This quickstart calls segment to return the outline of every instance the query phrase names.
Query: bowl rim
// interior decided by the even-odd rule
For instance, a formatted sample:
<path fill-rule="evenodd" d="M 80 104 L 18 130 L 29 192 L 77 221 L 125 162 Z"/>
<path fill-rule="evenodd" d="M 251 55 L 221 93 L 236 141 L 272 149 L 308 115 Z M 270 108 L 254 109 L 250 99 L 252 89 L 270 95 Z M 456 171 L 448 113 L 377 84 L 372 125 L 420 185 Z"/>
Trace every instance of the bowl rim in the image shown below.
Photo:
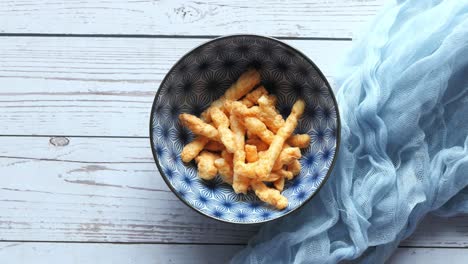
<path fill-rule="evenodd" d="M 161 82 L 155 95 L 151 109 L 149 124 L 150 141 L 152 154 L 160 174 L 166 184 L 172 192 L 181 201 L 187 206 L 196 212 L 207 217 L 223 223 L 243 225 L 252 225 L 261 224 L 282 218 L 298 210 L 315 197 L 329 178 L 335 166 L 339 153 L 341 137 L 341 122 L 338 104 L 334 93 L 327 79 L 315 63 L 311 59 L 298 49 L 289 44 L 284 42 L 277 38 L 273 37 L 255 34 L 231 34 L 221 36 L 205 41 L 191 49 L 178 59 L 168 71 Z M 157 100 L 159 97 L 163 85 L 169 76 L 169 74 L 180 62 L 194 51 L 212 42 L 233 37 L 254 37 L 261 38 L 277 42 L 289 48 L 301 56 L 309 63 L 311 64 L 325 83 L 334 103 L 336 110 L 336 118 L 337 122 L 336 127 L 337 132 L 336 139 L 336 146 L 334 156 L 329 168 L 325 176 L 313 194 L 305 200 L 297 207 L 285 213 L 274 218 L 269 219 L 256 222 L 240 222 L 224 220 L 203 212 L 195 208 L 179 195 L 167 178 L 161 166 L 157 155 L 155 151 L 153 131 L 153 121 Z"/>

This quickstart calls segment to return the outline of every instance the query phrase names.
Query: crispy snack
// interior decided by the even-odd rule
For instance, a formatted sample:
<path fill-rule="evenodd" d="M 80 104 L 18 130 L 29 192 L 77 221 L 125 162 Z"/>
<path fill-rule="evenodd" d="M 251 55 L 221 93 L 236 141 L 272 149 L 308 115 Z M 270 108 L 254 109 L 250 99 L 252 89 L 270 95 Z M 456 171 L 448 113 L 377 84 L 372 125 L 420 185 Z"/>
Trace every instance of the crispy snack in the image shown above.
<path fill-rule="evenodd" d="M 253 145 L 246 144 L 245 147 L 246 158 L 247 162 L 254 162 L 258 160 L 257 146 Z"/>
<path fill-rule="evenodd" d="M 234 114 L 238 115 L 238 116 L 241 120 L 246 117 L 257 117 L 260 113 L 260 109 L 258 106 L 254 106 L 250 107 L 250 108 L 238 101 L 225 101 L 225 104 L 224 104 L 226 108 L 232 111 L 234 111 Z"/>
<path fill-rule="evenodd" d="M 210 139 L 218 139 L 218 130 L 214 127 L 195 116 L 190 114 L 183 113 L 179 115 L 179 118 L 183 125 L 187 127 L 194 133 L 198 135 L 204 136 Z"/>
<path fill-rule="evenodd" d="M 197 137 L 183 148 L 181 155 L 183 161 L 188 162 L 194 159 L 197 163 L 199 177 L 206 180 L 213 179 L 218 173 L 223 181 L 231 185 L 236 193 L 246 193 L 251 188 L 261 200 L 281 210 L 287 207 L 288 201 L 281 193 L 284 188 L 286 180 L 290 180 L 300 173 L 301 164 L 298 160 L 301 156 L 300 148 L 308 147 L 310 143 L 310 136 L 306 134 L 292 135 L 298 121 L 304 110 L 305 104 L 301 99 L 295 103 L 290 114 L 285 121 L 276 108 L 277 99 L 274 95 L 270 95 L 263 86 L 253 89 L 260 81 L 260 74 L 254 70 L 249 70 L 240 77 L 225 93 L 222 97 L 212 103 L 210 107 L 202 113 L 201 119 L 189 114 L 181 114 L 179 118 L 183 125 L 187 126 Z M 275 188 L 268 187 L 263 182 L 271 182 Z"/>
<path fill-rule="evenodd" d="M 299 173 L 300 175 L 301 166 L 301 162 L 300 164 L 299 160 L 295 160 L 288 164 L 287 169 L 289 171 L 292 173 L 292 176 L 289 178 L 286 179 L 291 180 L 293 177 L 298 175 Z"/>
<path fill-rule="evenodd" d="M 252 181 L 251 185 L 256 194 L 259 198 L 261 200 L 281 210 L 287 207 L 288 203 L 288 202 L 287 198 L 282 195 L 281 195 L 279 191 L 275 189 L 269 188 L 262 182 L 258 181 Z"/>
<path fill-rule="evenodd" d="M 244 148 L 245 140 L 245 129 L 235 115 L 230 115 L 231 128 L 234 133 L 237 148 L 234 153 L 233 158 L 233 165 L 234 169 L 233 180 L 233 188 L 236 193 L 247 193 L 248 187 L 249 189 L 250 179 L 239 173 L 241 168 L 245 165 L 245 160 L 246 156 Z"/>
<path fill-rule="evenodd" d="M 246 142 L 248 144 L 256 146 L 258 152 L 259 151 L 264 151 L 268 149 L 269 147 L 270 146 L 259 138 L 257 137 L 250 137 L 252 138 L 248 138 Z"/>
<path fill-rule="evenodd" d="M 196 139 L 185 146 L 184 147 L 181 153 L 181 158 L 183 162 L 189 162 L 195 158 L 203 149 L 207 143 L 208 143 L 209 139 L 205 137 L 200 136 L 196 138 L 194 138 Z"/>
<path fill-rule="evenodd" d="M 260 81 L 260 74 L 255 70 L 251 69 L 241 75 L 237 81 L 228 88 L 223 96 L 217 100 L 212 103 L 210 107 L 201 114 L 202 118 L 206 121 L 210 121 L 211 117 L 209 113 L 212 107 L 218 107 L 222 108 L 225 100 L 235 101 L 241 98 L 252 90 Z"/>
<path fill-rule="evenodd" d="M 208 141 L 208 142 L 204 147 L 206 150 L 214 152 L 218 152 L 222 151 L 226 149 L 224 145 L 220 142 L 214 141 Z"/>
<path fill-rule="evenodd" d="M 221 141 L 229 152 L 234 153 L 236 149 L 235 143 L 234 136 L 233 132 L 229 129 L 229 119 L 221 109 L 217 107 L 212 107 L 210 111 L 211 118 L 215 126 L 218 130 L 220 139 Z"/>
<path fill-rule="evenodd" d="M 286 142 L 290 145 L 295 147 L 304 148 L 308 147 L 310 144 L 311 137 L 307 134 L 298 134 L 296 135 L 292 135 Z"/>
<path fill-rule="evenodd" d="M 250 107 L 251 107 L 256 104 L 259 98 L 263 95 L 267 95 L 268 93 L 266 89 L 262 86 L 260 86 L 251 92 L 246 95 L 245 96 L 240 102 L 244 104 L 245 106 Z"/>
<path fill-rule="evenodd" d="M 233 172 L 232 165 L 227 161 L 223 158 L 219 158 L 214 161 L 214 164 L 218 170 L 219 175 L 222 177 L 223 181 L 227 183 L 232 185 L 233 181 Z"/>
<path fill-rule="evenodd" d="M 297 147 L 285 147 L 287 148 L 283 148 L 278 158 L 275 162 L 273 168 L 273 170 L 278 170 L 282 168 L 283 166 L 288 164 L 300 158 L 301 156 L 301 152 L 299 148 Z"/>
<path fill-rule="evenodd" d="M 282 192 L 284 188 L 285 181 L 285 177 L 282 177 L 277 180 L 273 182 L 274 187 L 279 191 Z"/>
<path fill-rule="evenodd" d="M 220 157 L 217 155 L 208 151 L 202 151 L 199 156 L 196 157 L 195 160 L 197 162 L 198 170 L 199 177 L 206 180 L 210 180 L 214 178 L 217 174 L 218 170 L 213 162 Z"/>
<path fill-rule="evenodd" d="M 253 117 L 246 117 L 244 120 L 244 124 L 247 130 L 251 132 L 253 134 L 257 136 L 262 140 L 268 144 L 271 144 L 275 136 L 274 133 L 269 130 L 268 129 L 264 123 L 257 118 Z"/>
<path fill-rule="evenodd" d="M 259 119 L 266 123 L 269 129 L 270 129 L 275 133 L 283 126 L 285 122 L 281 115 L 282 114 L 279 114 L 275 107 L 276 101 L 276 97 L 272 97 L 264 95 L 258 99 L 258 100 L 260 111 Z"/>
<path fill-rule="evenodd" d="M 293 175 L 292 172 L 282 169 L 278 170 L 273 172 L 277 173 L 280 177 L 283 177 L 287 179 L 292 179 Z"/>
<path fill-rule="evenodd" d="M 286 121 L 284 126 L 279 129 L 272 142 L 264 157 L 258 161 L 258 165 L 256 168 L 256 175 L 261 178 L 267 177 L 272 170 L 275 162 L 278 157 L 287 138 L 289 138 L 297 125 L 298 120 L 304 111 L 305 105 L 304 100 L 298 100 L 293 106 L 292 110 Z"/>
<path fill-rule="evenodd" d="M 221 153 L 221 157 L 229 164 L 230 164 L 232 168 L 233 166 L 233 154 L 228 152 L 227 150 L 223 150 Z"/>

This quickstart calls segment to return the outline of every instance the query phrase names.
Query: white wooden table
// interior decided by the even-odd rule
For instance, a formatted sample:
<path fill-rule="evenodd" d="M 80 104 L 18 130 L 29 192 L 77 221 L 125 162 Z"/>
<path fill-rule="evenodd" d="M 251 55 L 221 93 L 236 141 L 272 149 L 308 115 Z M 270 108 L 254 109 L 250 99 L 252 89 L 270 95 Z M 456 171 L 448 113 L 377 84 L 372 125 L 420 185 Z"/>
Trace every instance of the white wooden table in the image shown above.
<path fill-rule="evenodd" d="M 333 67 L 342 52 L 351 45 L 352 33 L 379 10 L 383 4 L 381 0 L 253 1 L 229 1 L 215 0 L 201 1 L 137 0 L 0 0 L 0 263 L 224 263 L 243 246 L 258 227 L 223 224 L 199 215 L 180 202 L 169 190 L 158 173 L 151 154 L 148 136 L 148 127 L 151 103 L 162 78 L 179 57 L 198 44 L 219 35 L 238 33 L 254 33 L 279 37 L 303 51 L 319 65 L 329 79 L 333 79 Z M 468 215 L 449 219 L 429 217 L 423 221 L 415 234 L 405 241 L 390 262 L 395 263 L 438 263 L 442 261 L 452 263 L 468 263 L 468 226 Z"/>

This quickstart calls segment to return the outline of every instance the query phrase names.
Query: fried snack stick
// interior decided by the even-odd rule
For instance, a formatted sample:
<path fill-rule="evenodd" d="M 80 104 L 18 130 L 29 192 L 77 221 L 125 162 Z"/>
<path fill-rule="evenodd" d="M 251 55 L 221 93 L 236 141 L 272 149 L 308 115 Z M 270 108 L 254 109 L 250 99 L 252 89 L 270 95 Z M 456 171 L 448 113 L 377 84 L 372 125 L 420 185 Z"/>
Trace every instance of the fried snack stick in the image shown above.
<path fill-rule="evenodd" d="M 273 172 L 265 176 L 260 177 L 256 175 L 255 170 L 256 166 L 258 166 L 258 162 L 252 162 L 245 164 L 243 164 L 237 168 L 239 174 L 249 178 L 264 181 L 274 181 L 269 179 L 273 178 L 277 179 L 280 176 L 274 176 L 273 173 L 279 173 L 285 177 L 292 177 L 292 173 L 288 172 L 288 174 L 284 175 L 286 171 L 282 170 L 283 165 L 285 165 L 291 162 L 301 156 L 300 149 L 296 147 L 291 147 L 285 143 L 282 149 L 278 158 L 275 162 L 273 168 Z M 263 151 L 260 151 L 257 153 L 258 159 L 262 159 L 267 155 L 267 150 Z"/>
<path fill-rule="evenodd" d="M 226 148 L 230 153 L 234 153 L 236 149 L 236 146 L 233 133 L 229 128 L 229 120 L 228 118 L 222 110 L 218 107 L 213 107 L 210 111 L 211 118 L 215 126 L 218 130 L 220 139 Z"/>
<path fill-rule="evenodd" d="M 288 163 L 287 170 L 290 171 L 292 174 L 293 175 L 289 178 L 286 179 L 290 180 L 295 176 L 296 176 L 300 173 L 301 169 L 301 162 L 300 164 L 299 160 L 294 160 L 294 161 L 289 164 Z"/>
<path fill-rule="evenodd" d="M 228 152 L 227 150 L 223 150 L 221 153 L 221 157 L 227 162 L 231 165 L 232 168 L 233 166 L 233 154 Z"/>
<path fill-rule="evenodd" d="M 212 103 L 210 107 L 204 111 L 201 115 L 202 119 L 208 122 L 211 120 L 210 112 L 212 107 L 217 107 L 222 108 L 225 100 L 230 100 L 235 101 L 241 98 L 252 90 L 260 81 L 260 74 L 255 70 L 251 69 L 241 75 L 238 80 L 227 89 L 224 95 Z"/>
<path fill-rule="evenodd" d="M 259 137 L 263 141 L 268 144 L 272 143 L 274 137 L 274 133 L 268 129 L 266 124 L 259 119 L 254 117 L 245 117 L 244 124 L 247 129 L 250 133 L 255 135 Z M 294 135 L 288 138 L 287 143 L 292 146 L 295 147 L 303 148 L 307 147 L 310 143 L 310 136 L 306 134 L 297 134 L 299 135 Z"/>
<path fill-rule="evenodd" d="M 259 151 L 264 151 L 268 149 L 269 147 L 270 146 L 259 138 L 257 137 L 251 137 L 246 140 L 246 142 L 247 144 L 256 146 L 258 152 Z"/>
<path fill-rule="evenodd" d="M 286 142 L 290 145 L 295 147 L 304 148 L 308 147 L 310 143 L 311 138 L 310 137 L 308 134 L 298 134 L 290 137 Z"/>
<path fill-rule="evenodd" d="M 285 165 L 289 164 L 295 160 L 299 159 L 302 155 L 300 149 L 297 147 L 286 147 L 282 149 L 278 158 L 275 162 L 273 168 L 273 170 L 279 170 Z"/>
<path fill-rule="evenodd" d="M 235 114 L 236 114 L 242 119 L 249 118 L 247 117 L 256 118 L 265 124 L 268 129 L 271 129 L 270 134 L 277 133 L 278 129 L 284 126 L 284 121 L 281 115 L 277 113 L 274 105 L 266 107 L 260 108 L 262 107 L 254 106 L 249 108 L 245 105 L 239 102 L 225 101 L 225 107 L 233 110 Z M 261 99 L 266 97 L 262 96 Z"/>
<path fill-rule="evenodd" d="M 281 192 L 283 191 L 285 182 L 285 177 L 282 177 L 277 180 L 273 182 L 273 186 L 276 187 L 274 188 Z"/>
<path fill-rule="evenodd" d="M 209 150 L 207 151 L 218 152 L 222 151 L 226 148 L 225 147 L 222 143 L 215 141 L 209 141 L 204 147 L 204 149 Z"/>
<path fill-rule="evenodd" d="M 260 110 L 259 119 L 266 123 L 267 124 L 268 128 L 272 130 L 275 134 L 282 127 L 283 127 L 285 122 L 281 115 L 282 114 L 279 114 L 275 107 L 276 103 L 276 97 L 264 95 L 258 99 L 259 108 Z"/>
<path fill-rule="evenodd" d="M 258 177 L 254 179 L 258 181 L 268 182 L 272 182 L 276 181 L 281 178 L 285 178 L 287 179 L 291 177 L 293 177 L 292 174 L 292 172 L 282 169 L 274 171 L 272 171 L 267 177 L 263 178 L 264 177 Z"/>
<path fill-rule="evenodd" d="M 181 153 L 181 158 L 183 162 L 189 162 L 195 158 L 203 149 L 208 142 L 210 140 L 207 138 L 202 136 L 198 136 L 196 139 L 185 146 L 184 147 Z"/>
<path fill-rule="evenodd" d="M 215 160 L 219 158 L 219 155 L 206 151 L 202 151 L 199 156 L 196 157 L 195 160 L 197 163 L 198 169 L 198 173 L 199 177 L 206 180 L 210 180 L 214 178 L 217 175 L 218 171 L 214 163 Z"/>
<path fill-rule="evenodd" d="M 262 86 L 259 87 L 246 95 L 245 96 L 240 102 L 246 106 L 249 107 L 251 107 L 255 105 L 260 97 L 268 94 L 267 90 Z"/>
<path fill-rule="evenodd" d="M 298 100 L 293 106 L 291 112 L 286 121 L 284 126 L 279 129 L 277 134 L 274 137 L 273 141 L 270 146 L 266 153 L 258 162 L 258 166 L 255 167 L 255 171 L 257 176 L 261 178 L 269 175 L 272 170 L 276 160 L 280 154 L 286 139 L 290 137 L 294 130 L 297 125 L 299 117 L 304 113 L 305 104 L 303 100 Z"/>
<path fill-rule="evenodd" d="M 233 183 L 233 171 L 231 165 L 223 158 L 219 158 L 214 161 L 214 164 L 218 170 L 219 175 L 220 175 L 224 182 L 225 182 L 232 185 Z"/>
<path fill-rule="evenodd" d="M 257 117 L 260 113 L 260 108 L 257 106 L 248 107 L 242 103 L 238 101 L 236 101 L 226 100 L 224 103 L 224 107 L 228 110 L 232 112 L 232 111 L 240 117 Z"/>
<path fill-rule="evenodd" d="M 183 125 L 187 127 L 195 134 L 207 137 L 207 138 L 217 140 L 219 139 L 219 134 L 217 129 L 211 125 L 206 123 L 202 120 L 194 115 L 184 113 L 179 115 L 179 118 Z"/>
<path fill-rule="evenodd" d="M 259 198 L 261 200 L 281 210 L 287 207 L 288 203 L 288 202 L 287 198 L 282 195 L 281 195 L 279 191 L 275 189 L 269 188 L 262 182 L 260 181 L 252 181 L 251 185 L 256 194 Z"/>
<path fill-rule="evenodd" d="M 248 163 L 254 162 L 258 160 L 258 155 L 256 146 L 248 144 L 246 144 L 245 147 L 246 159 Z"/>
<path fill-rule="evenodd" d="M 253 117 L 245 117 L 244 122 L 245 128 L 253 134 L 257 136 L 262 140 L 268 144 L 272 143 L 275 136 L 273 132 L 270 131 L 264 123 L 257 118 Z"/>
<path fill-rule="evenodd" d="M 236 145 L 237 149 L 233 154 L 233 166 L 234 170 L 233 177 L 233 185 L 232 183 L 233 188 L 236 193 L 247 193 L 248 187 L 249 189 L 250 179 L 240 174 L 240 169 L 245 163 L 245 158 L 246 156 L 244 148 L 245 140 L 245 129 L 235 115 L 231 114 L 230 117 L 231 128 L 235 136 Z"/>

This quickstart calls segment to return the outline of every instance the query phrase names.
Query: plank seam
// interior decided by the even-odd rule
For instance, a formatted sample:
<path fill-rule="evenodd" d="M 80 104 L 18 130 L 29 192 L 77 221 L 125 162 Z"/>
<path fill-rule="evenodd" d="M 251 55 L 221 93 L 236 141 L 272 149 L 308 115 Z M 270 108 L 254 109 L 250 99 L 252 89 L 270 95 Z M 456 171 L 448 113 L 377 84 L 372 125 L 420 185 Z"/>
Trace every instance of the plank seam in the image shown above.
<path fill-rule="evenodd" d="M 0 37 L 83 37 L 106 38 L 144 38 L 181 39 L 211 39 L 216 38 L 221 36 L 219 35 L 172 35 L 132 34 L 76 34 L 54 33 L 0 33 Z M 271 37 L 283 40 L 304 40 L 343 41 L 351 41 L 353 38 L 344 38 L 322 37 L 295 37 L 275 36 L 271 36 Z"/>

